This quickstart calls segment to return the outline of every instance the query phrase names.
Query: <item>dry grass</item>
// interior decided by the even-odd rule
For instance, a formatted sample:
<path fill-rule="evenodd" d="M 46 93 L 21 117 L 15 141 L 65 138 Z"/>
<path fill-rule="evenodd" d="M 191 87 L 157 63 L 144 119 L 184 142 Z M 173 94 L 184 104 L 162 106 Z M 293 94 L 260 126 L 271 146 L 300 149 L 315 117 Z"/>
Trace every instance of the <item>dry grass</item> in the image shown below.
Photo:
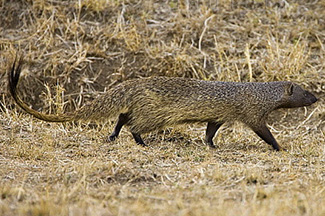
<path fill-rule="evenodd" d="M 325 215 L 325 108 L 323 100 L 325 85 L 324 61 L 325 51 L 325 5 L 324 1 L 239 1 L 221 0 L 216 3 L 212 1 L 138 1 L 128 0 L 30 1 L 0 0 L 0 135 L 0 215 L 219 215 Z M 292 80 L 314 92 L 321 100 L 313 107 L 277 111 L 270 116 L 269 126 L 280 144 L 287 148 L 289 152 L 274 152 L 249 129 L 239 123 L 223 126 L 215 139 L 219 149 L 211 150 L 202 143 L 203 125 L 186 125 L 160 132 L 149 134 L 144 138 L 151 147 L 145 148 L 135 145 L 129 133 L 123 130 L 119 140 L 108 144 L 104 139 L 112 129 L 112 123 L 98 124 L 51 124 L 37 120 L 15 108 L 6 90 L 6 71 L 17 49 L 26 55 L 21 86 L 21 97 L 35 109 L 52 113 L 73 110 L 94 98 L 109 87 L 128 79 L 157 75 L 193 77 L 201 79 L 231 81 L 257 81 Z"/>

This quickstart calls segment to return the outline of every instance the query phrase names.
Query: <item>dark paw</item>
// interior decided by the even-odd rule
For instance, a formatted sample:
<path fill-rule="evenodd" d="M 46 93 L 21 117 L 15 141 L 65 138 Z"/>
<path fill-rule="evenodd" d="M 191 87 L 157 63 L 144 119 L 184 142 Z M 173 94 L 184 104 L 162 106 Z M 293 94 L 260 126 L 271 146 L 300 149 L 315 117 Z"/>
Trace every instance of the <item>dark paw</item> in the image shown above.
<path fill-rule="evenodd" d="M 112 142 L 116 140 L 116 136 L 111 136 L 113 135 L 109 136 L 107 139 L 107 142 Z"/>
<path fill-rule="evenodd" d="M 285 148 L 281 147 L 277 148 L 276 148 L 273 150 L 280 152 L 287 152 L 289 151 Z"/>
<path fill-rule="evenodd" d="M 206 144 L 212 149 L 216 149 L 216 147 L 213 142 L 206 141 Z"/>
<path fill-rule="evenodd" d="M 143 147 L 148 147 L 148 145 L 143 142 L 137 142 L 137 144 Z"/>

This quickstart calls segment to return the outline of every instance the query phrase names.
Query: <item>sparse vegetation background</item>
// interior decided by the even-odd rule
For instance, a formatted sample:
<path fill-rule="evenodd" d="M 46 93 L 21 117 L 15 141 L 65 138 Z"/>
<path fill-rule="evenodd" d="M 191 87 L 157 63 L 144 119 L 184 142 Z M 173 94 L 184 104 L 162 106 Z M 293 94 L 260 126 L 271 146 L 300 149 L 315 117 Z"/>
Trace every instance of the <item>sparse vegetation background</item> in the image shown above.
<path fill-rule="evenodd" d="M 0 215 L 177 215 L 325 215 L 325 107 L 323 102 L 325 86 L 325 0 L 319 0 L 242 0 L 238 1 L 226 0 L 211 1 L 205 0 L 154 1 L 112 0 L 68 0 L 64 1 L 46 0 L 0 0 Z M 129 79 L 153 76 L 172 76 L 191 77 L 207 80 L 236 81 L 262 81 L 291 80 L 316 94 L 320 100 L 312 107 L 277 111 L 270 116 L 269 127 L 279 142 L 289 152 L 275 152 L 255 135 L 250 129 L 239 123 L 224 125 L 215 139 L 219 148 L 211 150 L 202 141 L 205 125 L 184 125 L 149 134 L 143 138 L 151 147 L 145 148 L 136 145 L 128 132 L 124 128 L 118 141 L 107 143 L 105 139 L 113 127 L 113 121 L 102 123 L 82 123 L 60 124 L 42 122 L 26 114 L 16 107 L 7 92 L 6 72 L 12 63 L 17 51 L 24 54 L 24 66 L 20 86 L 20 95 L 33 109 L 49 113 L 59 113 L 73 110 L 92 100 L 112 86 Z"/>

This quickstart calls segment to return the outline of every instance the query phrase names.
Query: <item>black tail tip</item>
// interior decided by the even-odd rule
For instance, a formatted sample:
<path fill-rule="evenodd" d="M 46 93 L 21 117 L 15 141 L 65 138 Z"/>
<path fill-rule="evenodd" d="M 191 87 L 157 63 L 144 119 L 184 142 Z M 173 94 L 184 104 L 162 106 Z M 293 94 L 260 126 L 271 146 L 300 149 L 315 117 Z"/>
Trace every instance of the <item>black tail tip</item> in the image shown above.
<path fill-rule="evenodd" d="M 21 72 L 23 59 L 23 55 L 20 55 L 19 58 L 17 53 L 15 57 L 15 58 L 8 75 L 8 82 L 9 88 L 12 94 L 14 90 L 15 90 L 18 83 Z"/>

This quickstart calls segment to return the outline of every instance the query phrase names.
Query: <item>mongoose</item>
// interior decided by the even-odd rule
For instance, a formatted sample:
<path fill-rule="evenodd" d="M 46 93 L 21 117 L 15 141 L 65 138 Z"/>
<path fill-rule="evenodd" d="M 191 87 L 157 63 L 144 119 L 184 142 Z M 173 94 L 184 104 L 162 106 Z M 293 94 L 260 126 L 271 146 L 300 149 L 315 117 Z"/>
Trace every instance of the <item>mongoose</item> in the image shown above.
<path fill-rule="evenodd" d="M 128 127 L 136 143 L 146 146 L 140 135 L 172 125 L 195 122 L 207 122 L 205 141 L 210 147 L 215 148 L 213 137 L 221 125 L 228 121 L 241 121 L 247 125 L 262 139 L 276 150 L 281 150 L 281 148 L 266 126 L 266 118 L 271 111 L 281 108 L 291 108 L 309 106 L 317 101 L 316 97 L 296 84 L 288 81 L 266 82 L 250 82 L 246 83 L 236 82 L 205 81 L 193 79 L 165 77 L 153 77 L 126 81 L 112 88 L 88 104 L 73 112 L 58 115 L 44 114 L 32 109 L 17 96 L 17 87 L 22 66 L 22 58 L 15 60 L 9 72 L 8 83 L 10 93 L 18 105 L 28 113 L 39 119 L 52 122 L 64 122 L 80 120 L 105 120 L 118 117 L 113 133 L 109 136 L 108 140 L 112 141 L 116 139 L 124 125 Z"/>

